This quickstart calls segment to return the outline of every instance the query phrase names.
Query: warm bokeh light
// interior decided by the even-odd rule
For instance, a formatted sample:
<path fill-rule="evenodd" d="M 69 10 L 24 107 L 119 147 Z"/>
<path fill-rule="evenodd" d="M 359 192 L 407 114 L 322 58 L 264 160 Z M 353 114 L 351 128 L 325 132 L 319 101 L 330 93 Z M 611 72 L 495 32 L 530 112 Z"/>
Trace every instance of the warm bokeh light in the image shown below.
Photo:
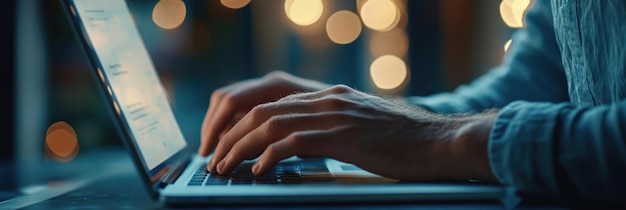
<path fill-rule="evenodd" d="M 153 10 L 152 17 L 155 24 L 164 29 L 173 29 L 179 26 L 183 23 L 186 15 L 186 7 L 183 1 L 179 0 L 160 0 L 155 6 Z"/>
<path fill-rule="evenodd" d="M 504 47 L 504 51 L 507 52 L 508 52 L 508 50 L 512 42 L 512 39 L 510 39 L 505 43 Z"/>
<path fill-rule="evenodd" d="M 75 130 L 67 123 L 63 121 L 59 121 L 54 123 L 50 125 L 46 133 L 45 146 L 46 144 L 46 150 L 49 157 L 55 160 L 62 161 L 68 161 L 73 159 L 76 155 L 78 153 L 79 147 Z"/>
<path fill-rule="evenodd" d="M 363 5 L 366 1 L 369 1 L 367 0 L 356 0 L 356 5 L 357 11 L 361 12 L 360 11 Z"/>
<path fill-rule="evenodd" d="M 367 0 L 363 5 L 360 10 L 360 14 L 364 24 L 369 28 L 375 30 L 382 31 L 386 31 L 390 30 L 396 26 L 399 22 L 401 17 L 400 12 L 397 6 L 394 1 L 390 0 Z"/>
<path fill-rule="evenodd" d="M 99 68 L 97 68 L 97 70 L 99 77 L 104 84 L 105 80 L 105 79 L 101 69 Z"/>
<path fill-rule="evenodd" d="M 500 9 L 500 14 L 502 18 L 506 25 L 513 28 L 517 28 L 522 27 L 522 22 L 514 18 L 513 12 L 510 6 L 505 1 L 501 1 L 499 9 Z"/>
<path fill-rule="evenodd" d="M 112 96 L 113 94 L 112 95 L 112 91 L 110 87 L 110 86 L 107 85 L 107 90 L 109 94 L 109 96 Z"/>
<path fill-rule="evenodd" d="M 370 73 L 372 80 L 377 87 L 381 89 L 390 90 L 395 89 L 401 86 L 405 81 L 408 77 L 408 71 L 406 65 L 404 61 L 398 57 L 393 55 L 385 55 L 380 57 L 373 61 L 370 67 Z"/>
<path fill-rule="evenodd" d="M 225 6 L 226 7 L 233 9 L 237 9 L 245 7 L 246 5 L 250 3 L 251 0 L 220 0 L 221 4 Z"/>
<path fill-rule="evenodd" d="M 117 115 L 121 115 L 120 109 L 118 104 L 116 103 L 118 102 L 113 101 L 114 108 L 117 114 Z"/>
<path fill-rule="evenodd" d="M 510 7 L 511 6 L 513 16 L 519 23 L 523 25 L 523 18 L 526 10 L 530 4 L 530 0 L 504 0 L 507 1 L 511 1 Z"/>
<path fill-rule="evenodd" d="M 386 32 L 373 32 L 370 37 L 368 46 L 372 57 L 378 57 L 384 55 L 394 55 L 399 57 L 403 57 L 408 53 L 409 42 L 407 33 L 403 30 L 399 28 L 395 28 L 391 30 Z"/>
<path fill-rule="evenodd" d="M 324 7 L 321 0 L 286 0 L 284 6 L 285 12 L 288 18 L 296 24 L 298 25 L 305 26 L 310 25 L 314 23 L 319 20 L 323 12 Z"/>
<path fill-rule="evenodd" d="M 326 30 L 329 37 L 333 42 L 340 44 L 347 44 L 352 42 L 361 34 L 362 28 L 360 20 L 358 16 L 354 13 L 350 11 L 346 10 L 336 12 L 328 18 L 326 25 Z"/>
<path fill-rule="evenodd" d="M 515 28 L 519 28 L 523 27 L 523 20 L 525 12 L 530 4 L 530 0 L 503 0 L 500 4 L 500 13 L 503 20 L 509 27 Z"/>

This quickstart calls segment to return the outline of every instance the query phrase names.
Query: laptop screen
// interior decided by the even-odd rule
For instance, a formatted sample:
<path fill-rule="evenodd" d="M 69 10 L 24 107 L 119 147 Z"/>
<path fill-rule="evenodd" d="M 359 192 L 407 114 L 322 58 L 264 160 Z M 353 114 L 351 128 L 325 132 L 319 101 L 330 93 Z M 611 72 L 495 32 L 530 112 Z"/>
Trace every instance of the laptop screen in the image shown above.
<path fill-rule="evenodd" d="M 75 7 L 72 11 L 79 19 L 99 63 L 97 71 L 100 78 L 107 87 L 108 92 L 113 100 L 116 113 L 122 117 L 131 134 L 130 138 L 137 148 L 144 165 L 148 170 L 153 171 L 165 161 L 184 148 L 186 143 L 173 114 L 164 90 L 148 53 L 128 8 L 124 0 L 95 1 L 91 0 L 73 0 Z"/>

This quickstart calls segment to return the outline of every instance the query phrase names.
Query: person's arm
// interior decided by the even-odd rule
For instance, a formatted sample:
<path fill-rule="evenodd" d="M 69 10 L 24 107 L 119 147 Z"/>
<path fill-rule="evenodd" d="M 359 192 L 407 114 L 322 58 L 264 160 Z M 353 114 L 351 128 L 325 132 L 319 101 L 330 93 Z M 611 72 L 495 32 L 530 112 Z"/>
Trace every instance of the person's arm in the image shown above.
<path fill-rule="evenodd" d="M 460 86 L 452 92 L 438 94 L 426 97 L 410 97 L 406 99 L 408 103 L 421 105 L 435 112 L 444 113 L 456 113 L 477 112 L 492 108 L 501 108 L 510 103 L 518 100 L 552 102 L 561 102 L 569 100 L 566 80 L 561 60 L 560 51 L 555 39 L 550 6 L 547 1 L 536 1 L 526 14 L 525 27 L 514 34 L 512 43 L 501 65 L 491 70 L 470 84 Z"/>

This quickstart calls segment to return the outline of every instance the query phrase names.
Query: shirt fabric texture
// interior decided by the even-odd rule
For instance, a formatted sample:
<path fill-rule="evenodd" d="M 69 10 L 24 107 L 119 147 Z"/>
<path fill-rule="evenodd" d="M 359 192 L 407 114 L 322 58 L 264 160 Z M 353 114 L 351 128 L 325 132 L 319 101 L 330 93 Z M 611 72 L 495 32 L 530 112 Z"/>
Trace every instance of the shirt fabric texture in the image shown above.
<path fill-rule="evenodd" d="M 408 97 L 407 101 L 440 113 L 471 113 L 493 108 L 500 108 L 497 119 L 491 131 L 488 144 L 489 161 L 493 173 L 500 183 L 514 187 L 517 191 L 570 199 L 581 199 L 604 202 L 625 202 L 626 194 L 626 54 L 626 0 L 535 0 L 526 14 L 524 27 L 515 33 L 510 47 L 501 65 L 492 69 L 470 84 L 462 85 L 453 91 L 425 97 Z"/>

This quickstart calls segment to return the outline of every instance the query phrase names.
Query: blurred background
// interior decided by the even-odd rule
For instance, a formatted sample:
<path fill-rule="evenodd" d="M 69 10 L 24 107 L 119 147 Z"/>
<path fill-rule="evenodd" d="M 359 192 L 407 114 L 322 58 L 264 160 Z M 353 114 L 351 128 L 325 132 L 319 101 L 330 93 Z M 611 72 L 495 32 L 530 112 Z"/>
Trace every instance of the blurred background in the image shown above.
<path fill-rule="evenodd" d="M 345 84 L 360 90 L 392 97 L 415 95 L 423 96 L 442 91 L 448 91 L 477 77 L 500 63 L 514 31 L 523 26 L 522 17 L 531 0 L 409 0 L 184 0 L 127 0 L 150 54 L 167 92 L 183 134 L 193 148 L 199 144 L 200 127 L 213 90 L 240 80 L 258 77 L 275 70 L 282 70 L 298 76 L 334 84 Z M 3 72 L 3 117 L 6 122 L 14 122 L 3 130 L 2 159 L 26 163 L 33 168 L 43 164 L 71 164 L 73 158 L 104 147 L 122 147 L 92 75 L 89 63 L 73 31 L 60 1 L 37 0 L 3 1 L 3 27 L 15 30 L 2 32 L 11 38 L 2 42 L 3 54 L 12 71 Z M 21 186 L 33 181 L 23 174 L 31 174 L 28 168 L 23 170 L 15 183 Z M 55 129 L 64 130 L 62 134 L 51 135 Z"/>

